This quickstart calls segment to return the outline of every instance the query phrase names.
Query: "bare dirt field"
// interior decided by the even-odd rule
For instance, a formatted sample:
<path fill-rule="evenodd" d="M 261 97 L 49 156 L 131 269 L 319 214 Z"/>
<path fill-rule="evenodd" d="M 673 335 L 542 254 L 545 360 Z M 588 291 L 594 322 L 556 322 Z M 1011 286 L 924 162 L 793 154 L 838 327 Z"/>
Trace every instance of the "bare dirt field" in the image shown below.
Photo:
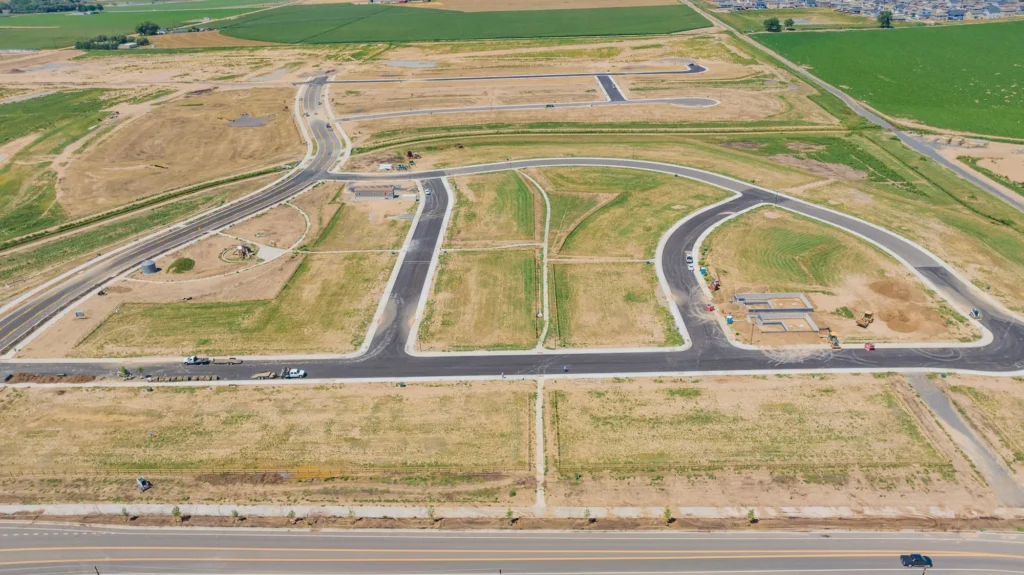
<path fill-rule="evenodd" d="M 813 331 L 778 333 L 771 329 L 753 328 L 745 320 L 748 308 L 732 300 L 735 293 L 786 292 L 805 292 L 816 311 L 810 315 L 819 327 L 828 327 L 844 342 L 919 342 L 972 340 L 979 336 L 966 320 L 936 295 L 929 292 L 909 270 L 886 254 L 853 236 L 825 224 L 775 208 L 761 208 L 734 218 L 713 231 L 703 244 L 700 265 L 707 267 L 710 275 L 722 279 L 723 289 L 713 293 L 720 313 L 731 313 L 737 320 L 734 336 L 748 342 L 752 336 L 755 344 L 774 345 L 825 343 Z M 873 312 L 876 320 L 866 328 L 858 327 L 854 322 L 866 312 Z"/>
<path fill-rule="evenodd" d="M 984 147 L 972 147 L 948 146 L 940 148 L 939 152 L 948 159 L 955 160 L 960 157 L 977 158 L 979 166 L 1015 182 L 1024 182 L 1024 147 L 1018 144 L 1012 144 L 993 142 L 987 142 Z"/>
<path fill-rule="evenodd" d="M 456 178 L 451 181 L 456 197 L 444 247 L 478 247 L 506 243 L 541 241 L 543 236 L 544 206 L 542 199 L 515 171 L 504 171 L 495 173 Z"/>
<path fill-rule="evenodd" d="M 145 275 L 139 270 L 130 275 L 130 279 L 149 282 L 173 282 L 190 281 L 218 276 L 241 271 L 258 263 L 255 257 L 244 260 L 232 257 L 239 241 L 227 236 L 217 234 L 202 240 L 172 254 L 154 260 L 160 271 L 156 274 Z M 186 271 L 174 270 L 172 264 L 180 258 L 194 261 L 194 267 Z"/>
<path fill-rule="evenodd" d="M 315 252 L 358 250 L 393 250 L 401 248 L 406 239 L 418 205 L 413 198 L 405 197 L 385 200 L 371 199 L 356 199 L 353 193 L 346 191 L 335 197 L 339 208 L 318 240 L 310 245 L 309 249 Z M 410 187 L 405 193 L 411 193 L 416 191 Z"/>
<path fill-rule="evenodd" d="M 679 220 L 695 210 L 728 197 L 728 193 L 718 188 L 683 178 L 648 171 L 611 168 L 565 167 L 534 170 L 529 172 L 549 195 L 552 206 L 552 250 L 560 257 L 613 257 L 646 259 L 654 257 L 657 245 L 664 233 Z"/>
<path fill-rule="evenodd" d="M 535 249 L 506 249 L 500 250 L 449 252 L 441 255 L 434 284 L 417 340 L 421 351 L 458 351 L 472 349 L 529 349 L 536 346 L 544 320 L 536 316 L 542 308 L 539 251 Z"/>
<path fill-rule="evenodd" d="M 552 347 L 633 347 L 680 345 L 682 341 L 658 284 L 653 265 L 644 263 L 628 263 L 572 264 L 560 263 L 551 266 L 552 297 L 551 324 L 545 346 Z"/>
<path fill-rule="evenodd" d="M 1018 480 L 1024 483 L 1024 429 L 1021 425 L 1020 414 L 1024 406 L 1024 378 L 993 378 L 948 374 L 945 378 L 934 377 L 933 381 L 943 388 L 963 415 L 967 417 L 972 426 L 981 433 L 1017 476 Z"/>
<path fill-rule="evenodd" d="M 604 101 L 605 97 L 594 78 L 585 77 L 532 80 L 492 80 L 484 82 L 474 82 L 394 84 L 368 84 L 349 87 L 341 86 L 333 87 L 331 93 L 333 111 L 338 116 L 422 109 L 471 107 L 556 102 Z"/>
<path fill-rule="evenodd" d="M 58 185 L 58 199 L 68 212 L 77 215 L 108 209 L 127 202 L 164 191 L 302 158 L 306 147 L 296 127 L 291 109 L 294 96 L 293 89 L 255 89 L 251 90 L 223 91 L 179 99 L 166 103 L 97 142 L 68 166 Z M 232 127 L 230 123 L 244 116 L 262 119 L 263 127 Z"/>
<path fill-rule="evenodd" d="M 170 49 L 193 48 L 226 47 L 239 46 L 274 46 L 274 43 L 236 38 L 223 35 L 218 31 L 171 34 L 153 36 L 151 42 L 154 48 L 165 48 Z"/>
<path fill-rule="evenodd" d="M 831 376 L 729 377 L 550 383 L 546 385 L 548 454 L 552 465 L 547 488 L 547 505 L 723 506 L 834 505 L 846 506 L 941 505 L 958 510 L 992 507 L 993 497 L 901 377 Z"/>
<path fill-rule="evenodd" d="M 452 502 L 495 505 L 531 502 L 532 382 L 413 383 L 401 388 L 393 383 L 352 386 L 210 387 L 135 389 L 0 390 L 0 456 L 5 462 L 3 503 L 88 501 L 270 503 L 365 503 Z M 155 487 L 141 495 L 134 486 L 134 477 L 144 472 Z M 234 476 L 221 473 L 223 469 L 277 471 Z M 39 477 L 8 478 L 26 472 L 37 473 Z M 161 471 L 170 469 L 189 470 L 173 476 Z"/>
<path fill-rule="evenodd" d="M 301 211 L 295 207 L 288 205 L 283 205 L 274 208 L 260 215 L 226 229 L 223 233 L 228 235 L 271 247 L 288 249 L 301 239 L 308 234 L 306 219 Z"/>

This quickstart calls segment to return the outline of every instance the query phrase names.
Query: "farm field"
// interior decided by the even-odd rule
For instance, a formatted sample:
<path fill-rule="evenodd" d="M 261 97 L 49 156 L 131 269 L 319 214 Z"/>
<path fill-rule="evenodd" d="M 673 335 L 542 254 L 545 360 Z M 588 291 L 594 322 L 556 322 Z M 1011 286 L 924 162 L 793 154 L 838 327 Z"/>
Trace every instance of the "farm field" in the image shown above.
<path fill-rule="evenodd" d="M 169 101 L 102 137 L 69 163 L 58 193 L 58 200 L 70 214 L 81 215 L 114 207 L 161 191 L 300 159 L 306 148 L 295 124 L 292 112 L 294 90 L 288 87 L 214 92 Z"/>
<path fill-rule="evenodd" d="M 952 508 L 967 507 L 992 498 L 902 378 L 843 375 L 734 377 L 555 382 L 545 386 L 548 451 L 555 480 L 548 480 L 548 505 L 628 504 L 642 506 L 689 505 L 710 506 L 801 505 L 888 505 L 897 500 L 901 506 L 939 501 Z"/>
<path fill-rule="evenodd" d="M 856 28 L 878 28 L 878 23 L 874 18 L 844 13 L 830 8 L 798 8 L 796 9 L 770 9 L 718 12 L 714 15 L 741 32 L 756 32 L 764 30 L 763 22 L 766 18 L 777 17 L 781 23 L 788 19 L 793 19 L 797 30 L 837 29 Z M 899 23 L 893 25 L 902 27 L 907 24 Z"/>
<path fill-rule="evenodd" d="M 342 353 L 355 350 L 361 345 L 396 258 L 388 253 L 361 253 L 357 254 L 308 254 L 280 294 L 273 299 L 206 303 L 195 302 L 158 304 L 144 303 L 126 303 L 72 350 L 71 355 L 78 357 L 115 357 L 237 354 L 242 355 L 300 353 Z"/>
<path fill-rule="evenodd" d="M 538 220 L 543 223 L 543 202 L 518 174 L 512 170 L 487 174 L 456 178 L 452 181 L 456 199 L 445 243 L 445 247 L 454 247 L 519 241 L 526 242 L 535 240 L 538 233 L 543 231 L 543 226 L 535 225 Z"/>
<path fill-rule="evenodd" d="M 842 340 L 876 342 L 969 341 L 979 336 L 963 316 L 925 288 L 910 270 L 882 251 L 850 234 L 818 221 L 775 208 L 760 208 L 729 220 L 711 232 L 701 247 L 700 264 L 707 267 L 711 276 L 721 278 L 725 287 L 713 295 L 720 313 L 730 313 L 741 319 L 735 335 L 746 342 L 767 345 L 793 343 L 819 343 L 817 332 L 781 333 L 754 328 L 748 331 L 743 320 L 747 312 L 746 307 L 732 300 L 735 293 L 800 292 L 809 298 L 816 311 L 809 316 L 821 327 L 829 326 Z M 875 322 L 864 329 L 854 323 L 867 312 L 875 313 Z"/>
<path fill-rule="evenodd" d="M 888 115 L 935 127 L 985 135 L 1024 138 L 1024 93 L 1017 87 L 1024 82 L 1024 68 L 1013 65 L 1024 46 L 1024 20 L 986 24 L 820 34 L 761 34 L 756 39 L 792 61 L 810 68 L 815 75 Z M 898 59 L 886 56 L 897 53 L 901 55 Z"/>
<path fill-rule="evenodd" d="M 133 33 L 136 25 L 144 21 L 150 20 L 165 28 L 177 27 L 209 18 L 219 19 L 246 13 L 256 8 L 207 8 L 141 12 L 112 10 L 88 16 L 72 16 L 64 14 L 30 14 L 0 17 L 0 49 L 52 49 L 73 46 L 76 41 L 89 39 L 99 35 L 115 35 Z"/>
<path fill-rule="evenodd" d="M 0 453 L 8 473 L 33 472 L 52 479 L 7 479 L 0 502 L 37 501 L 41 502 L 90 501 L 269 503 L 321 502 L 378 504 L 435 501 L 514 505 L 517 486 L 531 481 L 532 382 L 456 382 L 443 384 L 371 384 L 358 386 L 188 387 L 141 389 L 0 390 Z M 224 469 L 285 471 L 240 478 L 221 474 Z M 134 487 L 134 477 L 144 472 L 156 488 L 142 495 Z M 529 487 L 519 488 L 525 501 L 534 496 Z M 175 476 L 162 472 L 171 469 L 185 470 Z"/>
<path fill-rule="evenodd" d="M 538 10 L 483 12 L 461 12 L 449 10 L 425 10 L 404 6 L 327 4 L 321 5 L 290 6 L 244 17 L 222 27 L 223 34 L 248 39 L 287 43 L 321 44 L 327 43 L 439 41 L 466 40 L 494 38 L 522 38 L 556 36 L 584 36 L 662 34 L 706 27 L 710 24 L 689 7 L 681 5 L 624 7 L 569 10 Z"/>
<path fill-rule="evenodd" d="M 649 263 L 557 263 L 551 265 L 551 322 L 545 347 L 637 347 L 682 345 L 683 341 L 658 284 L 654 266 Z"/>
<path fill-rule="evenodd" d="M 559 256 L 618 257 L 641 259 L 652 258 L 662 235 L 680 219 L 696 209 L 727 198 L 729 194 L 721 189 L 682 178 L 646 171 L 610 168 L 564 167 L 530 171 L 552 199 L 552 225 L 550 237 L 554 239 L 551 247 Z"/>
<path fill-rule="evenodd" d="M 956 406 L 974 427 L 978 429 L 1018 477 L 1024 472 L 1024 430 L 1021 426 L 1019 414 L 1024 405 L 1024 395 L 1021 378 L 988 378 L 954 375 L 950 375 L 943 379 L 935 379 L 934 382 L 941 386 L 954 402 Z"/>
<path fill-rule="evenodd" d="M 156 0 L 148 2 L 140 2 L 136 0 L 132 0 L 123 4 L 113 3 L 104 3 L 104 13 L 125 12 L 162 12 L 167 11 L 248 8 L 255 9 L 282 4 L 285 0 L 189 0 L 185 1 L 167 0 Z"/>
<path fill-rule="evenodd" d="M 420 329 L 418 339 L 419 349 L 426 351 L 460 351 L 476 349 L 529 349 L 536 346 L 543 324 L 543 318 L 536 318 L 542 308 L 539 252 L 535 249 L 502 249 L 481 251 L 454 251 L 441 255 L 433 288 Z"/>

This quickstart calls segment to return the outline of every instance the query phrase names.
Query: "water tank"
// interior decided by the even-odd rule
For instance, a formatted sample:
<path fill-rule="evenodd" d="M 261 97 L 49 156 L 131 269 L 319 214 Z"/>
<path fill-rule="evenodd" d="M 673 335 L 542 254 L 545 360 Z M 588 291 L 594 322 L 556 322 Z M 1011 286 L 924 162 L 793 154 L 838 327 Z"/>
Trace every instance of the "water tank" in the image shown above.
<path fill-rule="evenodd" d="M 143 274 L 152 274 L 158 271 L 156 264 L 153 260 L 144 260 L 141 264 L 140 268 Z"/>

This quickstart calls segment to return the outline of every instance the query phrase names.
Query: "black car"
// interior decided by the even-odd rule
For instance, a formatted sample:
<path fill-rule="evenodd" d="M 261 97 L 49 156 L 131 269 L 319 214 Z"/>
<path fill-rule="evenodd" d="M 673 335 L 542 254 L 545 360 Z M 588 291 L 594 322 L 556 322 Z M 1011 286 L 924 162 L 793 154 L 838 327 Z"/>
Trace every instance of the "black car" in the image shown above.
<path fill-rule="evenodd" d="M 932 568 L 933 563 L 930 557 L 919 554 L 905 554 L 900 556 L 901 563 L 905 567 L 919 567 Z"/>

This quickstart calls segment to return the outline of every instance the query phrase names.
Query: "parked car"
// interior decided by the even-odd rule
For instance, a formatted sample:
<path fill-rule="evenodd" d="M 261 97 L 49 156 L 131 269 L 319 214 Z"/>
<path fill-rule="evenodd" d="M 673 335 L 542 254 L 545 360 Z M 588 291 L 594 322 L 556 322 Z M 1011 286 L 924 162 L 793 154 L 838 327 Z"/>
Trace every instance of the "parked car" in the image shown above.
<path fill-rule="evenodd" d="M 305 378 L 307 374 L 304 370 L 300 369 L 292 368 L 285 371 L 284 378 L 289 379 L 301 378 Z"/>
<path fill-rule="evenodd" d="M 211 363 L 210 358 L 195 356 L 188 356 L 183 361 L 183 365 L 207 365 Z"/>
<path fill-rule="evenodd" d="M 905 554 L 900 556 L 901 563 L 905 567 L 917 567 L 932 568 L 933 563 L 930 557 L 919 554 Z"/>
<path fill-rule="evenodd" d="M 136 479 L 136 483 L 138 487 L 141 492 L 145 492 L 152 487 L 152 483 L 144 477 L 141 476 Z"/>
<path fill-rule="evenodd" d="M 546 104 L 545 108 L 553 108 L 556 106 L 553 104 Z"/>

